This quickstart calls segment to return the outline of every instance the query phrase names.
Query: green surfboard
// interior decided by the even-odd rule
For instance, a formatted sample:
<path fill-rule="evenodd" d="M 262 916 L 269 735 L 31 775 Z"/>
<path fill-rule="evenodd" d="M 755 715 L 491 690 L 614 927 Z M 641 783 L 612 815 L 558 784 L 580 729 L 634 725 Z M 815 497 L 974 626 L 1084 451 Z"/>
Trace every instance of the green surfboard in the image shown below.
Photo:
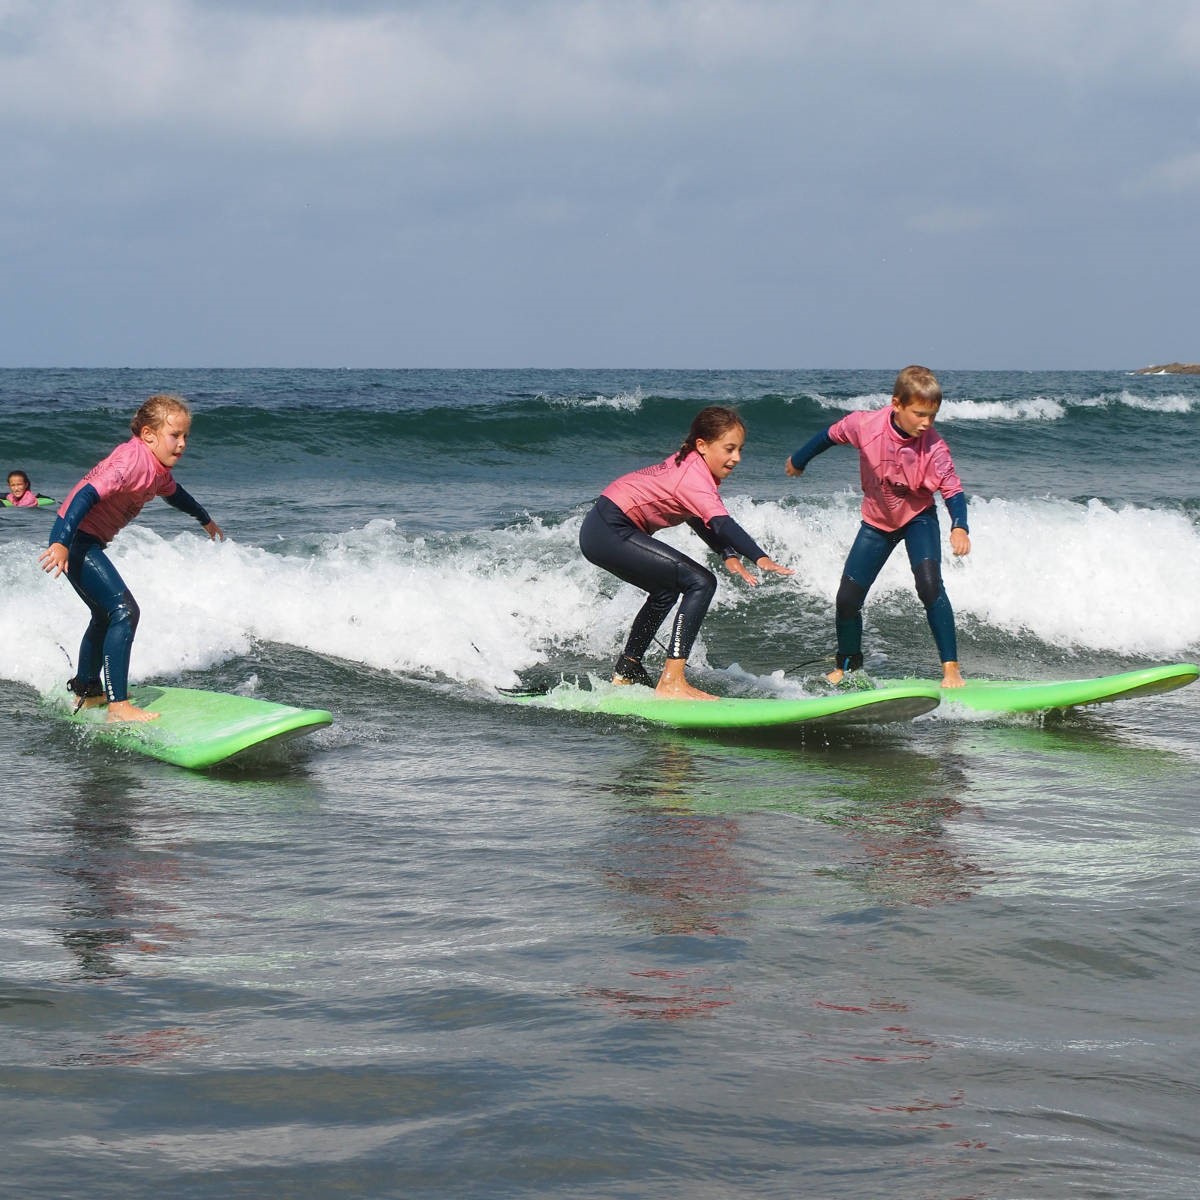
<path fill-rule="evenodd" d="M 160 714 L 153 722 L 107 724 L 105 708 L 86 708 L 68 716 L 69 722 L 84 727 L 92 737 L 111 745 L 190 769 L 207 769 L 251 748 L 288 739 L 332 723 L 332 715 L 324 710 L 304 709 L 242 696 L 184 688 L 149 686 L 137 686 L 130 689 L 130 700 L 137 706 Z"/>
<path fill-rule="evenodd" d="M 635 718 L 680 729 L 761 729 L 795 725 L 853 725 L 905 721 L 930 711 L 938 705 L 941 691 L 939 684 L 926 681 L 906 681 L 869 690 L 839 692 L 797 699 L 767 698 L 722 698 L 714 701 L 665 699 L 644 687 L 630 686 L 611 691 L 559 691 L 543 695 L 514 697 L 517 701 L 533 707 Z"/>
<path fill-rule="evenodd" d="M 1020 681 L 970 680 L 962 689 L 941 688 L 942 703 L 959 704 L 976 711 L 1018 713 L 1061 710 L 1168 692 L 1194 682 L 1200 674 L 1200 668 L 1193 664 L 1170 664 L 1093 678 L 1044 682 Z"/>

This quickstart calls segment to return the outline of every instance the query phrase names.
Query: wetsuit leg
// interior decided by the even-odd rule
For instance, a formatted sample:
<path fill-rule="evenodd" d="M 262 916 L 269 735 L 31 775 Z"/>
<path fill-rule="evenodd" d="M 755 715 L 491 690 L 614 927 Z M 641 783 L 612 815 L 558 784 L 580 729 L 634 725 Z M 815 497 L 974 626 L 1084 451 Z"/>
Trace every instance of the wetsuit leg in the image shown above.
<path fill-rule="evenodd" d="M 862 609 L 866 596 L 899 539 L 898 535 L 885 532 L 863 522 L 847 557 L 835 604 L 835 623 L 837 639 L 836 666 L 842 670 L 856 670 L 862 667 Z"/>
<path fill-rule="evenodd" d="M 76 679 L 78 687 L 85 688 L 99 681 L 102 665 L 107 698 L 111 702 L 128 700 L 128 671 L 132 644 L 140 615 L 138 605 L 118 572 L 106 555 L 100 542 L 85 535 L 78 535 L 71 546 L 66 577 L 90 610 L 91 619 L 81 642 Z"/>
<path fill-rule="evenodd" d="M 717 581 L 714 573 L 678 550 L 640 531 L 613 502 L 601 498 L 584 520 L 580 533 L 580 548 L 587 560 L 649 594 L 632 626 L 624 654 L 639 661 L 676 600 L 682 597 L 667 649 L 668 658 L 687 658 L 716 590 Z"/>
<path fill-rule="evenodd" d="M 941 662 L 957 661 L 956 631 L 953 610 L 943 584 L 940 566 L 941 558 L 940 530 L 936 510 L 931 507 L 908 523 L 904 529 L 906 548 L 913 573 L 917 593 L 924 607 Z"/>

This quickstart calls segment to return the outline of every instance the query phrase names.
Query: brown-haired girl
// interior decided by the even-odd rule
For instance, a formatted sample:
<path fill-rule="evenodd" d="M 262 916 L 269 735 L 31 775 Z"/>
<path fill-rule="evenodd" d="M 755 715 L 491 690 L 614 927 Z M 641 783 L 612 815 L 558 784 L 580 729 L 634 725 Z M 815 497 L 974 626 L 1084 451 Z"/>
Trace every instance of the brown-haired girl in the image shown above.
<path fill-rule="evenodd" d="M 740 561 L 745 556 L 762 570 L 788 576 L 794 572 L 774 562 L 728 514 L 717 490 L 739 462 L 747 431 L 735 409 L 711 405 L 698 413 L 680 450 L 662 462 L 625 475 L 608 485 L 582 523 L 579 540 L 582 553 L 592 563 L 650 594 L 634 621 L 626 645 L 614 668 L 613 683 L 652 686 L 660 696 L 689 699 L 715 699 L 685 681 L 684 666 L 716 589 L 717 577 L 701 564 L 652 536 L 657 530 L 686 523 L 724 560 L 727 571 L 756 586 L 757 580 Z M 667 657 L 656 685 L 641 662 L 647 648 L 677 599 L 679 605 L 667 649 Z"/>
<path fill-rule="evenodd" d="M 161 496 L 170 504 L 196 519 L 212 539 L 224 539 L 224 532 L 173 478 L 171 472 L 184 452 L 192 417 L 187 404 L 177 396 L 161 394 L 150 397 L 131 419 L 132 437 L 89 471 L 69 493 L 59 510 L 47 547 L 38 558 L 44 570 L 56 577 L 64 573 L 92 614 L 81 643 L 76 676 L 67 682 L 81 705 L 108 704 L 108 721 L 148 721 L 158 714 L 136 707 L 128 698 L 128 671 L 132 643 L 140 613 L 137 603 L 105 552 L 108 543 L 155 496 Z"/>

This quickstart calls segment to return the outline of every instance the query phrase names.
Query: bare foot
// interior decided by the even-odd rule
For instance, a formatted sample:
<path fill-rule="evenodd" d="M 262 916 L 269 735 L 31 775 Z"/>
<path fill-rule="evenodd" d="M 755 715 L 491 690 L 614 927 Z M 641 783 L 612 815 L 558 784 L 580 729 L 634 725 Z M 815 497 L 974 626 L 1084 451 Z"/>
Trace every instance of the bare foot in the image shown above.
<path fill-rule="evenodd" d="M 696 688 L 688 683 L 684 675 L 685 660 L 681 658 L 667 658 L 655 689 L 655 694 L 663 698 L 693 700 L 715 700 L 719 698 Z"/>
<path fill-rule="evenodd" d="M 835 685 L 841 682 L 845 677 L 845 673 L 841 668 L 837 668 L 826 674 L 825 678 L 828 683 Z"/>
<path fill-rule="evenodd" d="M 89 709 L 102 707 L 108 704 L 107 697 L 103 695 L 82 698 L 79 703 L 79 707 L 83 709 Z"/>
<path fill-rule="evenodd" d="M 107 722 L 111 723 L 122 722 L 148 722 L 157 719 L 159 714 L 142 709 L 136 706 L 130 701 L 123 701 L 111 702 L 108 706 Z"/>
<path fill-rule="evenodd" d="M 949 661 L 943 664 L 944 676 L 941 684 L 942 688 L 961 688 L 967 683 L 961 673 L 958 663 L 954 661 Z"/>
<path fill-rule="evenodd" d="M 667 680 L 660 680 L 655 689 L 655 694 L 663 698 L 691 700 L 718 700 L 717 696 L 703 691 L 694 687 L 685 681 Z"/>

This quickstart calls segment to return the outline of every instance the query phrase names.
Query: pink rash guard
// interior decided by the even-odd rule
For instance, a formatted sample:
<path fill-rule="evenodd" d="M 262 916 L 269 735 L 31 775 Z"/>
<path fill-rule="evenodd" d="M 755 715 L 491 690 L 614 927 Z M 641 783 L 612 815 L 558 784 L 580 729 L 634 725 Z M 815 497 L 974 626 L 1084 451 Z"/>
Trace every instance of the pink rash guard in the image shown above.
<path fill-rule="evenodd" d="M 854 445 L 860 452 L 860 475 L 863 492 L 862 517 L 868 524 L 886 532 L 896 531 L 933 503 L 935 493 L 940 492 L 945 500 L 963 491 L 947 445 L 937 432 L 931 429 L 915 437 L 904 437 L 895 428 L 891 419 L 892 409 L 890 405 L 882 409 L 851 413 L 828 428 L 828 437 L 836 443 Z"/>
<path fill-rule="evenodd" d="M 31 490 L 27 490 L 20 500 L 15 499 L 12 493 L 8 493 L 5 498 L 8 504 L 15 507 L 36 507 L 38 504 L 38 495 Z"/>
<path fill-rule="evenodd" d="M 80 489 L 90 484 L 101 497 L 80 523 L 80 529 L 107 544 L 123 527 L 135 518 L 147 502 L 156 496 L 170 496 L 175 492 L 177 485 L 170 471 L 158 461 L 140 437 L 135 436 L 119 446 L 108 456 L 89 471 L 70 492 L 58 510 L 59 517 L 65 515 L 73 498 Z"/>
<path fill-rule="evenodd" d="M 652 534 L 658 530 L 680 524 L 691 517 L 697 517 L 707 524 L 716 517 L 729 515 L 718 493 L 718 483 L 700 454 L 693 450 L 677 465 L 674 453 L 662 462 L 621 476 L 606 487 L 601 494 L 616 504 L 643 533 Z"/>

